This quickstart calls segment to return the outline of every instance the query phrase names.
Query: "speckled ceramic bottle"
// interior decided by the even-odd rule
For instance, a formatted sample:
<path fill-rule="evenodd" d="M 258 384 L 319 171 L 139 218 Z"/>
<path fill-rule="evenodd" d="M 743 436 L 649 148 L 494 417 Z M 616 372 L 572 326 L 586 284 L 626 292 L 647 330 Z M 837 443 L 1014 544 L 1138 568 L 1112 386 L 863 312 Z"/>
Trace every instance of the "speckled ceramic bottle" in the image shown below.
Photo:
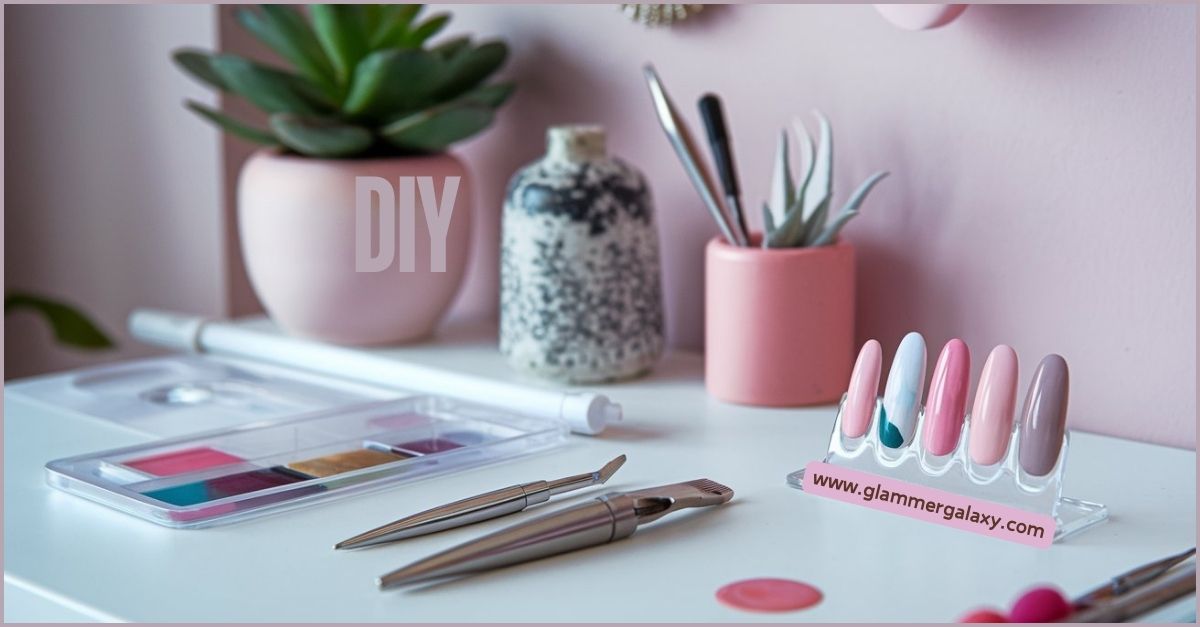
<path fill-rule="evenodd" d="M 548 129 L 546 156 L 516 173 L 510 182 L 504 204 L 501 276 L 500 348 L 514 368 L 554 380 L 576 383 L 607 381 L 632 377 L 648 371 L 661 355 L 664 342 L 659 246 L 649 189 L 642 174 L 622 161 L 606 156 L 604 129 L 593 126 L 561 126 Z"/>

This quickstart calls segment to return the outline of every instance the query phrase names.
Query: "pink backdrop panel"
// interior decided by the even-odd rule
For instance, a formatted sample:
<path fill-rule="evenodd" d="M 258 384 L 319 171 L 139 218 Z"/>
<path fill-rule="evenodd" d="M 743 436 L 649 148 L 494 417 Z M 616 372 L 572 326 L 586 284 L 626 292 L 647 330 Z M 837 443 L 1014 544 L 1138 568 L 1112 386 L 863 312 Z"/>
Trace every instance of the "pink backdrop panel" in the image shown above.
<path fill-rule="evenodd" d="M 874 169 L 891 170 L 845 234 L 859 249 L 858 342 L 878 337 L 888 360 L 900 338 L 910 328 L 924 332 L 934 353 L 951 337 L 962 337 L 974 351 L 974 378 L 993 344 L 1010 343 L 1020 355 L 1022 387 L 1043 354 L 1061 352 L 1073 366 L 1072 427 L 1194 448 L 1196 419 L 1195 6 L 974 6 L 950 26 L 934 31 L 908 32 L 888 24 L 869 6 L 802 5 L 716 6 L 677 28 L 651 30 L 628 21 L 614 5 L 562 6 L 457 6 L 451 29 L 507 38 L 515 51 L 507 72 L 521 82 L 518 94 L 493 130 L 461 148 L 478 177 L 477 253 L 455 313 L 495 315 L 498 224 L 504 185 L 512 171 L 541 154 L 547 124 L 596 121 L 609 128 L 611 150 L 647 171 L 657 202 L 663 244 L 669 337 L 676 346 L 700 348 L 703 332 L 703 248 L 714 229 L 653 117 L 639 67 L 651 60 L 697 131 L 694 101 L 707 90 L 719 92 L 725 100 L 748 207 L 758 207 L 766 196 L 776 133 L 794 117 L 818 107 L 831 117 L 835 137 L 835 198 L 841 199 Z"/>

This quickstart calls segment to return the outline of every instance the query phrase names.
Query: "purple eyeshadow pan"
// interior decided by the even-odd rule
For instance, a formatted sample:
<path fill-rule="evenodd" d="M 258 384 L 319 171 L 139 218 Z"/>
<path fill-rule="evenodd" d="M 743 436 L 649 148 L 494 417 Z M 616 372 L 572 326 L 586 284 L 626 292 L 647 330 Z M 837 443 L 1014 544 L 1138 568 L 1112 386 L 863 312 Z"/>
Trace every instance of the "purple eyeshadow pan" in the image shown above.
<path fill-rule="evenodd" d="M 396 444 L 395 443 L 394 448 L 401 451 L 411 453 L 415 453 L 423 455 L 433 454 L 463 447 L 463 444 L 454 441 L 443 437 L 437 437 Z"/>

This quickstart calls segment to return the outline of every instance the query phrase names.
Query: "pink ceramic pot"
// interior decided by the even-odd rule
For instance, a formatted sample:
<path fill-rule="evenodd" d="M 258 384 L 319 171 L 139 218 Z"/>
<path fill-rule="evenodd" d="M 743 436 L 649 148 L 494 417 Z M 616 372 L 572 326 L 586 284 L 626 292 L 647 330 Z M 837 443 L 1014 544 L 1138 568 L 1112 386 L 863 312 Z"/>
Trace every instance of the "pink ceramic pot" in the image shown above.
<path fill-rule="evenodd" d="M 467 170 L 457 158 L 448 154 L 359 160 L 327 160 L 280 154 L 270 149 L 256 152 L 242 168 L 238 189 L 239 224 L 244 258 L 252 285 L 269 314 L 287 333 L 336 343 L 363 345 L 410 341 L 430 335 L 459 288 L 468 257 L 472 203 Z M 433 188 L 440 200 L 445 177 L 461 177 L 445 240 L 445 271 L 436 273 L 431 267 L 431 237 L 418 191 L 412 244 L 398 233 L 407 227 L 397 218 L 395 238 L 396 261 L 381 271 L 356 272 L 356 177 L 380 177 L 388 182 L 398 201 L 400 177 L 433 177 Z M 415 266 L 411 272 L 400 272 L 400 250 L 415 245 Z M 378 217 L 374 218 L 372 251 L 380 251 Z"/>
<path fill-rule="evenodd" d="M 734 247 L 717 238 L 709 242 L 706 251 L 705 295 L 706 309 L 705 383 L 709 393 L 721 401 L 760 406 L 797 406 L 836 402 L 845 390 L 853 360 L 855 263 L 853 247 L 843 241 L 817 248 L 773 249 Z"/>

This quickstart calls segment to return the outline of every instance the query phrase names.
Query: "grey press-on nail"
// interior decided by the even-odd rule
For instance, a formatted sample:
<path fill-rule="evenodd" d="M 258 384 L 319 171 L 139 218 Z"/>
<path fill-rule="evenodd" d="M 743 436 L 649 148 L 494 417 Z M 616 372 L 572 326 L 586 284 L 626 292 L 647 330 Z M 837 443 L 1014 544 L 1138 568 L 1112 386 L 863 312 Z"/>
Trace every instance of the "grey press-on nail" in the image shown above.
<path fill-rule="evenodd" d="M 1058 460 L 1065 432 L 1069 390 L 1069 371 L 1065 359 L 1057 354 L 1051 354 L 1042 359 L 1035 372 L 1026 397 L 1022 414 L 1019 450 L 1019 461 L 1022 468 L 1031 475 L 1043 476 L 1051 472 Z"/>

